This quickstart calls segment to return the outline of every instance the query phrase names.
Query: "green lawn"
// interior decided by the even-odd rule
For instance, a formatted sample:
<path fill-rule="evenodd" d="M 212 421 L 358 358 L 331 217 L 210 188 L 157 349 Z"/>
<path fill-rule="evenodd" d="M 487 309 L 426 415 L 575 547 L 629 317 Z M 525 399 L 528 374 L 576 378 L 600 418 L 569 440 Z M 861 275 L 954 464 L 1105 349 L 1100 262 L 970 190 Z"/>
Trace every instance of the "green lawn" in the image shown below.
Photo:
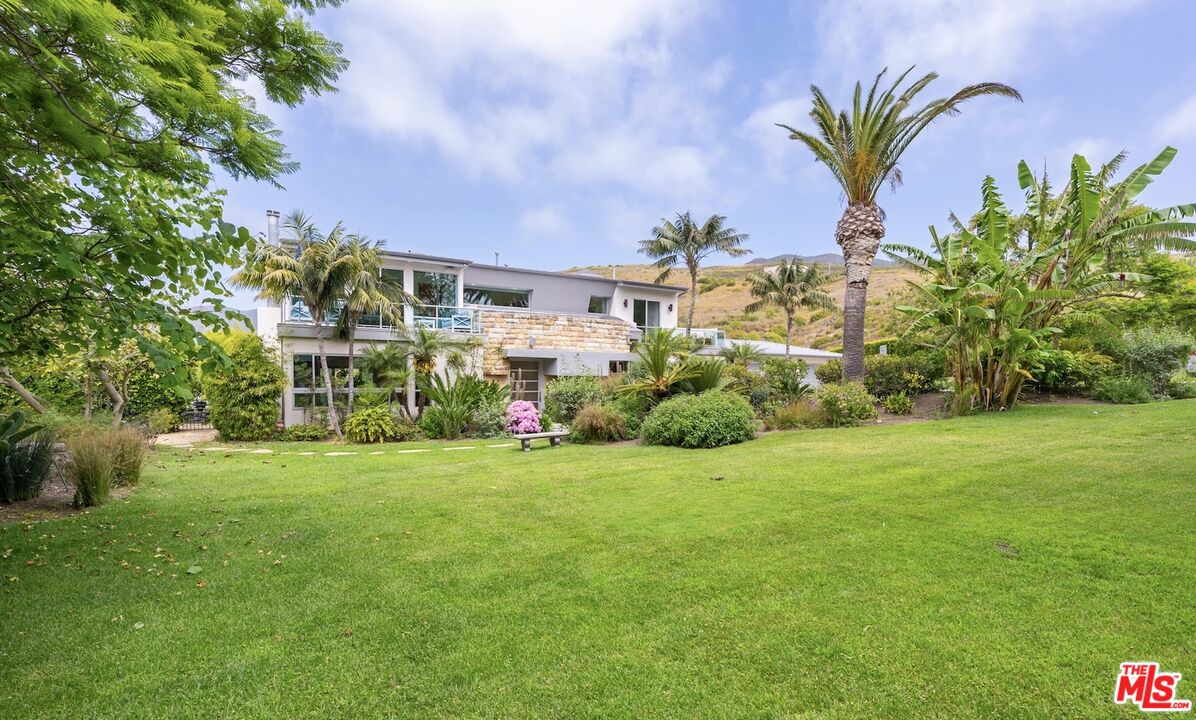
<path fill-rule="evenodd" d="M 1118 662 L 1150 659 L 1183 676 L 1179 697 L 1196 698 L 1196 400 L 1134 407 L 1059 406 L 912 425 L 774 434 L 741 446 L 706 452 L 637 447 L 488 448 L 397 454 L 409 444 L 370 448 L 273 444 L 274 454 L 159 451 L 150 458 L 146 481 L 132 496 L 78 518 L 0 528 L 0 718 L 449 717 L 1135 717 L 1139 711 L 1111 703 Z M 358 451 L 343 457 L 281 455 L 312 449 Z"/>

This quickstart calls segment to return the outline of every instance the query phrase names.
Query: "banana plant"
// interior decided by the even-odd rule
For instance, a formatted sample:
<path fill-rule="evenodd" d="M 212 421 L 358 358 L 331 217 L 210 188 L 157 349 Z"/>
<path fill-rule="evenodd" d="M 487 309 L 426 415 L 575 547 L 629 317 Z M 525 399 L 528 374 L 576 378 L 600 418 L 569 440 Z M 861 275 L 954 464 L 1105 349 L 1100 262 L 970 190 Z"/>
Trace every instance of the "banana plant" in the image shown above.
<path fill-rule="evenodd" d="M 1131 171 L 1122 181 L 1111 181 L 1125 159 L 1120 154 L 1094 172 L 1085 157 L 1074 156 L 1067 185 L 1055 195 L 1046 176 L 1037 178 L 1023 161 L 1019 166 L 1019 184 L 1026 195 L 1026 212 L 1014 215 L 1006 207 L 994 180 L 988 176 L 981 185 L 981 209 L 966 225 L 953 216 L 954 232 L 941 236 L 931 227 L 932 252 L 906 245 L 887 245 L 883 251 L 893 260 L 922 274 L 922 281 L 910 283 L 917 291 L 919 303 L 897 308 L 914 318 L 906 336 L 929 331 L 940 346 L 946 348 L 955 392 L 956 411 L 1012 407 L 1036 363 L 1037 356 L 1060 332 L 1057 326 L 1063 315 L 1081 311 L 1083 304 L 1105 297 L 1137 297 L 1136 285 L 1147 277 L 1121 269 L 1127 256 L 1157 248 L 1195 250 L 1196 223 L 1184 219 L 1196 214 L 1194 204 L 1152 209 L 1137 202 L 1138 195 L 1168 166 L 1176 151 L 1168 147 L 1151 161 Z"/>

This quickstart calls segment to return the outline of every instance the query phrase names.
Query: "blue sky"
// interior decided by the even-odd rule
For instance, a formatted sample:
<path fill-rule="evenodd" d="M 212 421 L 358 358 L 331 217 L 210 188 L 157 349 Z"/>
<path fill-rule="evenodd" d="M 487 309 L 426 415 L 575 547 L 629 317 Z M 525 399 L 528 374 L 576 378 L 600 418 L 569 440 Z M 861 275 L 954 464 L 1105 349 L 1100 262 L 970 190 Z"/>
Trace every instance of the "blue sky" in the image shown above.
<path fill-rule="evenodd" d="M 888 216 L 888 241 L 925 245 L 927 225 L 976 209 L 981 179 L 992 173 L 1012 203 L 1017 195 L 1015 168 L 1018 158 L 1061 175 L 1073 151 L 1102 161 L 1123 148 L 1142 163 L 1168 143 L 1181 149 L 1171 169 L 1145 196 L 1156 205 L 1196 199 L 1196 56 L 1187 50 L 1196 4 L 1179 0 L 996 0 L 841 0 L 837 2 L 618 0 L 572 2 L 353 0 L 316 16 L 317 26 L 342 43 L 352 65 L 339 82 L 340 91 L 293 109 L 267 106 L 300 170 L 283 180 L 286 190 L 225 178 L 227 219 L 260 232 L 266 208 L 306 210 L 325 226 L 339 220 L 397 250 L 411 249 L 490 262 L 498 251 L 503 263 L 547 269 L 637 260 L 635 247 L 661 218 L 689 208 L 697 215 L 726 214 L 757 255 L 835 251 L 833 232 L 843 198 L 824 169 L 772 122 L 808 125 L 809 84 L 816 83 L 842 104 L 856 79 L 870 80 L 881 67 L 935 70 L 942 76 L 924 95 L 938 97 L 974 81 L 1003 81 L 1020 89 L 1026 102 L 982 98 L 931 128 L 904 158 L 905 186 L 878 199 Z"/>

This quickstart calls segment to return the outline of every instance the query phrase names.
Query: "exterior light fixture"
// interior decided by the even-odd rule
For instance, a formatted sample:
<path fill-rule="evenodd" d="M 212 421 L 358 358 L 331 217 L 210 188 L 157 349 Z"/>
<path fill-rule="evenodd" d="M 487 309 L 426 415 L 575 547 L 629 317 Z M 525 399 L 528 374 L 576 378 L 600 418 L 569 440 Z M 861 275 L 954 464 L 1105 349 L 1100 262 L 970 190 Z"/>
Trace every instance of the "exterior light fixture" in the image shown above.
<path fill-rule="evenodd" d="M 671 302 L 668 306 L 668 311 L 673 311 L 673 305 Z"/>
<path fill-rule="evenodd" d="M 628 307 L 628 300 L 629 299 L 625 298 L 623 300 L 623 306 L 624 308 Z"/>

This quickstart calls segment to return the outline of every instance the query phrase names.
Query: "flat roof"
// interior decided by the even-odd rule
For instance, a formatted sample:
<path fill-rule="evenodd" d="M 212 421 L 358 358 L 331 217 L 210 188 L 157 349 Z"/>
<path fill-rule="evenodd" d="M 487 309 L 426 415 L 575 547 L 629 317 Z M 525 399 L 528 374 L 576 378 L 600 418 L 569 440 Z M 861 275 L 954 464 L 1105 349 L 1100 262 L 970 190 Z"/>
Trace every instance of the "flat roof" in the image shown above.
<path fill-rule="evenodd" d="M 412 251 L 404 251 L 388 250 L 384 248 L 380 251 L 384 257 L 390 258 L 410 260 L 443 264 L 450 264 L 462 266 L 468 266 L 473 264 L 471 260 L 438 256 L 419 253 Z"/>
<path fill-rule="evenodd" d="M 490 270 L 515 272 L 604 282 L 609 284 L 677 291 L 683 293 L 688 291 L 687 287 L 653 283 L 649 282 L 612 278 L 589 274 L 541 270 L 477 263 L 471 263 L 469 266 Z"/>

